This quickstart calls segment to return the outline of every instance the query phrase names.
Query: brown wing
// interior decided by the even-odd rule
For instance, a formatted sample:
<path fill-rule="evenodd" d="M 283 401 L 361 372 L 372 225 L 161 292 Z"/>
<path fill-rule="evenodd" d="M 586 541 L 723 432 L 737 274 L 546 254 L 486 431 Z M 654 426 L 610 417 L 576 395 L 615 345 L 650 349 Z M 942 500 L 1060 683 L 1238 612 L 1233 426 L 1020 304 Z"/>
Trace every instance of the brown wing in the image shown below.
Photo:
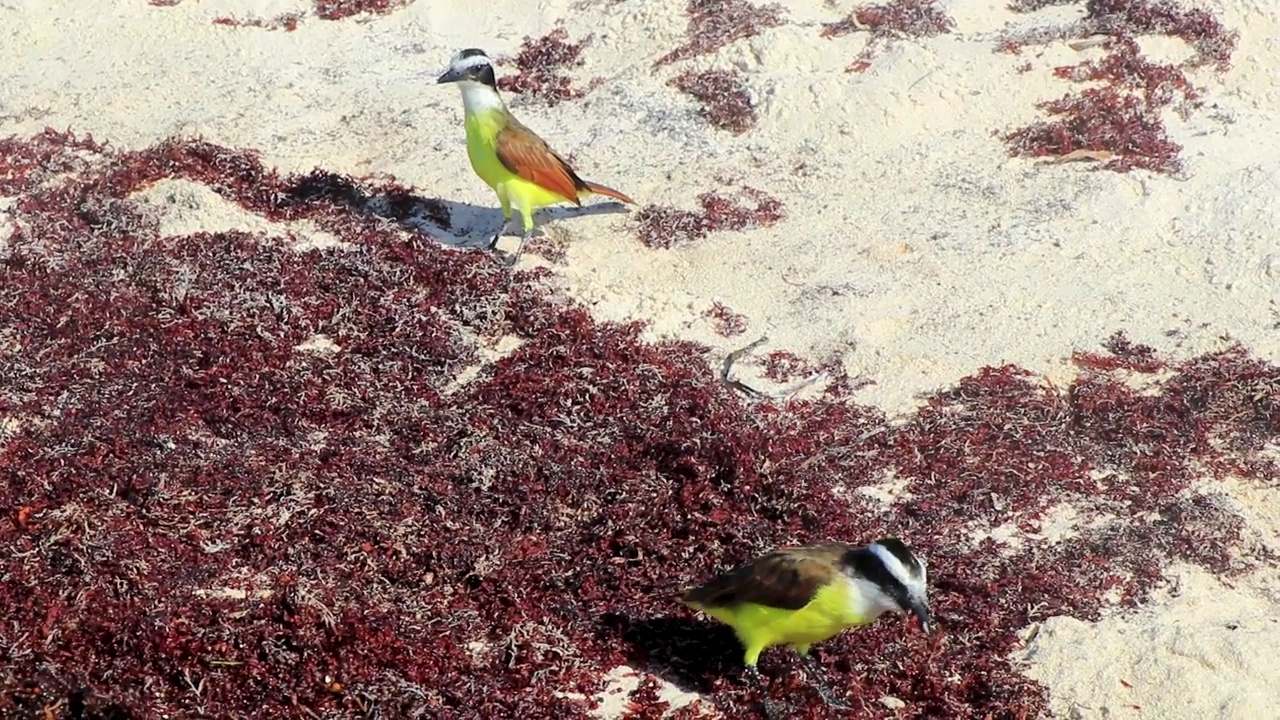
<path fill-rule="evenodd" d="M 585 182 L 579 178 L 569 165 L 538 136 L 512 117 L 505 128 L 497 134 L 495 142 L 498 158 L 507 169 L 524 179 L 561 195 L 571 202 L 580 205 L 579 192 L 588 189 Z"/>
<path fill-rule="evenodd" d="M 852 547 L 844 544 L 824 544 L 776 551 L 763 556 L 750 563 L 718 576 L 701 586 L 688 590 L 682 598 L 684 602 L 709 607 L 718 607 L 749 603 L 790 610 L 800 609 L 810 602 L 820 586 L 838 571 L 840 557 Z"/>

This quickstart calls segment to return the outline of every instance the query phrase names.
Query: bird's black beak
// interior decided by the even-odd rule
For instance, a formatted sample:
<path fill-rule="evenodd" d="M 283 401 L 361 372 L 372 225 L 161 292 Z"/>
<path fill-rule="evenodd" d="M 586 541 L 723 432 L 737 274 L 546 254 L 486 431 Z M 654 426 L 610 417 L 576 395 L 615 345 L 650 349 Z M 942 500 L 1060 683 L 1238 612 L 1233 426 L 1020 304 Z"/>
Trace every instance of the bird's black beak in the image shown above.
<path fill-rule="evenodd" d="M 921 600 L 912 599 L 909 606 L 909 612 L 919 620 L 922 629 L 925 634 L 931 633 L 933 626 L 933 620 L 930 611 L 926 602 Z"/>
<path fill-rule="evenodd" d="M 463 79 L 463 75 L 453 68 L 450 68 L 437 78 L 437 84 L 440 84 L 456 82 Z"/>

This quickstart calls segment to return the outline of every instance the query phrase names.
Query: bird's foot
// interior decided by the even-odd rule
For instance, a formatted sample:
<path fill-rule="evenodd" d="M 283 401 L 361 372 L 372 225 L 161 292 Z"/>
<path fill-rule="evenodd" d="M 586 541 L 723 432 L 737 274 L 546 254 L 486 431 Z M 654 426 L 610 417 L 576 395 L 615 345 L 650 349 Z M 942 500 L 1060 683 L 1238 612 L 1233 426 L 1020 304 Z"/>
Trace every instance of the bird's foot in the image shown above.
<path fill-rule="evenodd" d="M 827 688 L 818 685 L 816 689 L 819 696 L 827 706 L 834 710 L 843 712 L 852 711 L 852 706 L 843 701 L 836 699 Z"/>
<path fill-rule="evenodd" d="M 816 659 L 811 655 L 804 655 L 803 662 L 811 677 L 815 689 L 825 704 L 835 710 L 842 711 L 848 711 L 853 709 L 850 705 L 836 698 L 825 680 L 825 675 Z"/>
<path fill-rule="evenodd" d="M 504 218 L 504 221 L 497 231 L 490 239 L 486 247 L 487 250 L 492 251 L 496 250 L 498 244 L 502 237 L 505 235 L 510 223 L 510 218 Z"/>
<path fill-rule="evenodd" d="M 766 720 L 785 720 L 787 715 L 784 707 L 775 701 L 768 699 L 761 699 L 761 708 Z"/>
<path fill-rule="evenodd" d="M 502 261 L 508 267 L 516 265 L 521 257 L 527 243 L 530 238 L 530 233 L 526 232 L 521 238 L 519 244 L 514 253 L 510 254 Z"/>
<path fill-rule="evenodd" d="M 784 706 L 771 699 L 768 695 L 768 688 L 757 668 L 753 665 L 747 666 L 746 674 L 759 691 L 761 696 L 760 705 L 766 720 L 784 720 L 786 714 Z"/>

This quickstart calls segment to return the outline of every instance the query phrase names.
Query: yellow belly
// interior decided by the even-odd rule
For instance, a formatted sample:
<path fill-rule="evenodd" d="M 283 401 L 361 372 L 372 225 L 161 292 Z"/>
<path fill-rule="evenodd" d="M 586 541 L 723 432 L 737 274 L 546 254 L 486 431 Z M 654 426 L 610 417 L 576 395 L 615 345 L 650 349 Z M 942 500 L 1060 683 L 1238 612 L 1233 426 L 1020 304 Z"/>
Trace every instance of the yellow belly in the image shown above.
<path fill-rule="evenodd" d="M 533 212 L 538 208 L 567 201 L 566 197 L 520 177 L 506 168 L 498 157 L 495 147 L 496 135 L 503 129 L 499 117 L 489 117 L 478 113 L 466 117 L 467 146 L 469 159 L 475 173 L 498 194 L 505 219 L 510 219 L 512 206 L 520 211 L 525 232 L 533 229 Z"/>
<path fill-rule="evenodd" d="M 790 645 L 802 654 L 807 653 L 810 645 L 824 641 L 846 629 L 866 624 L 872 619 L 858 613 L 850 601 L 849 589 L 840 582 L 820 590 L 809 604 L 797 611 L 783 610 L 751 603 L 745 603 L 727 607 L 699 608 L 708 614 L 733 627 L 745 650 L 744 662 L 748 665 L 755 665 L 759 655 L 765 648 L 775 645 Z"/>

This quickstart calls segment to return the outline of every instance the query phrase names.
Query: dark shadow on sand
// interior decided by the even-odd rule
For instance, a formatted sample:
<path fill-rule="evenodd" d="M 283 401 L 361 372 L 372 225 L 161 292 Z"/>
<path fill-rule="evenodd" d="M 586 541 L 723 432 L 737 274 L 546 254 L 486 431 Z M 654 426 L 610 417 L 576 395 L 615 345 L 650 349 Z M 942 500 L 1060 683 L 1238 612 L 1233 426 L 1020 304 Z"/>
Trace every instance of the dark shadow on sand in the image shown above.
<path fill-rule="evenodd" d="M 716 681 L 722 678 L 735 678 L 742 674 L 742 648 L 730 627 L 720 623 L 683 617 L 634 618 L 621 613 L 608 613 L 603 620 L 607 632 L 618 635 L 628 648 L 628 661 L 632 666 L 653 674 L 683 690 L 703 694 L 712 693 Z"/>
<path fill-rule="evenodd" d="M 326 200 L 398 224 L 405 229 L 425 234 L 450 248 L 485 249 L 504 221 L 498 205 L 482 206 L 419 195 L 393 182 L 371 187 L 342 175 L 317 170 L 299 178 L 287 191 L 287 198 L 298 201 Z M 623 214 L 628 211 L 622 203 L 609 201 L 579 207 L 570 205 L 545 208 L 539 211 L 536 218 L 539 225 L 552 220 L 604 214 Z M 518 215 L 505 235 L 520 235 L 520 227 Z"/>

